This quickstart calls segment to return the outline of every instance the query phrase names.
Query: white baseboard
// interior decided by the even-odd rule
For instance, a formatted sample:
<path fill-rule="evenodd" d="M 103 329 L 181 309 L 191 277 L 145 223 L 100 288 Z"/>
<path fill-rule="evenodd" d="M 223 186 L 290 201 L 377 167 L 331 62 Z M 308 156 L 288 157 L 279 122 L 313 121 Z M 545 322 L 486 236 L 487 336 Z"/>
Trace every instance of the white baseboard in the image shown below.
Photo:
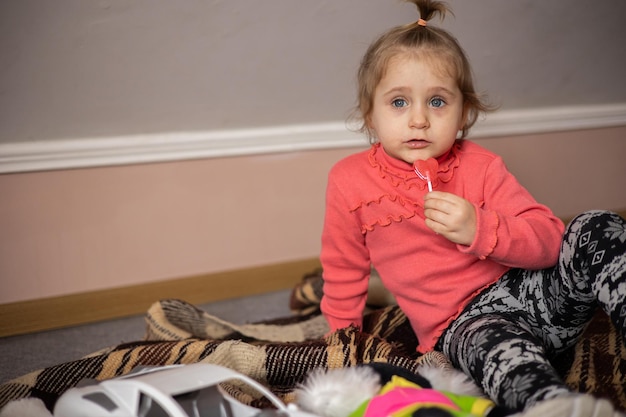
<path fill-rule="evenodd" d="M 196 132 L 174 132 L 168 133 L 68 140 L 56 140 L 0 144 L 0 173 L 9 173 L 145 163 L 260 154 L 366 146 L 367 142 L 363 135 L 351 132 L 343 122 L 324 123 L 280 126 L 265 128 Z M 626 125 L 626 103 L 615 104 L 542 108 L 527 110 L 502 110 L 478 121 L 470 133 L 473 138 L 499 137 L 523 134 L 535 134 L 570 130 L 593 129 Z"/>
<path fill-rule="evenodd" d="M 536 134 L 576 130 L 595 129 L 620 126 L 626 126 L 626 103 L 616 103 L 614 104 L 579 106 L 569 106 L 503 111 L 497 112 L 487 116 L 486 120 L 479 120 L 472 130 L 470 136 L 478 138 L 498 137 L 527 134 Z"/>

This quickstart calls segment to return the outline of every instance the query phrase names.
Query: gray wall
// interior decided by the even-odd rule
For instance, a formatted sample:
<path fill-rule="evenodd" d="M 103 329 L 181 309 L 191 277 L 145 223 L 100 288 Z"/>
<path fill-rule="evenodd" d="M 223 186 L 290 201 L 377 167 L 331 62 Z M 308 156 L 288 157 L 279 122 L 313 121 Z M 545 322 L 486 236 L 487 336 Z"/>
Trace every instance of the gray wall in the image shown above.
<path fill-rule="evenodd" d="M 355 68 L 366 46 L 379 33 L 392 26 L 417 20 L 415 8 L 398 0 L 265 0 L 261 1 L 229 0 L 4 0 L 0 2 L 0 143 L 5 143 L 176 131 L 195 131 L 335 121 L 344 120 L 353 104 Z M 442 23 L 460 39 L 474 65 L 479 89 L 487 91 L 502 109 L 509 109 L 626 102 L 625 70 L 626 66 L 626 1 L 620 0 L 450 0 L 454 13 Z"/>

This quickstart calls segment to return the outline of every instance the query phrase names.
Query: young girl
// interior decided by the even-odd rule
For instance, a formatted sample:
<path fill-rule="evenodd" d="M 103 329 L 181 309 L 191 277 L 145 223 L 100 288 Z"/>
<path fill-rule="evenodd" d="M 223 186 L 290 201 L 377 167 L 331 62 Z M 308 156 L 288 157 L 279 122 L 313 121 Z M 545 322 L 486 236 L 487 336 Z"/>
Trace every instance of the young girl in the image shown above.
<path fill-rule="evenodd" d="M 615 415 L 609 402 L 570 392 L 549 362 L 549 358 L 574 344 L 598 306 L 603 308 L 626 339 L 626 221 L 610 212 L 588 212 L 576 218 L 565 231 L 562 222 L 529 194 L 507 170 L 501 158 L 464 138 L 479 114 L 490 109 L 475 92 L 468 60 L 453 36 L 428 22 L 435 14 L 445 15 L 446 7 L 438 1 L 414 0 L 422 17 L 415 23 L 390 29 L 368 48 L 358 72 L 358 108 L 364 131 L 374 143 L 370 149 L 348 157 L 336 164 L 329 175 L 321 257 L 324 273 L 324 296 L 320 307 L 332 330 L 361 323 L 372 264 L 407 316 L 419 341 L 418 351 L 441 350 L 454 364 L 475 379 L 496 403 L 515 411 L 533 409 L 532 415 L 568 415 L 593 416 Z"/>

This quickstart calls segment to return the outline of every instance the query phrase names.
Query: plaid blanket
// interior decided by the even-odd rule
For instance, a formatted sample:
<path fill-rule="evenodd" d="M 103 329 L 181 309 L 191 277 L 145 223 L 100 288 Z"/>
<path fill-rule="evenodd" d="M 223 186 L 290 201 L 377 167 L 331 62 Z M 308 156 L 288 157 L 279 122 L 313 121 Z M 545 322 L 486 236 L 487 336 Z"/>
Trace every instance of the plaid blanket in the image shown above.
<path fill-rule="evenodd" d="M 12 400 L 28 397 L 41 398 L 50 410 L 59 396 L 85 378 L 102 380 L 128 373 L 137 366 L 154 366 L 203 362 L 225 366 L 250 377 L 267 386 L 285 402 L 293 401 L 294 388 L 312 369 L 345 367 L 362 363 L 385 362 L 414 371 L 422 364 L 430 364 L 446 368 L 452 366 L 440 352 L 433 352 L 420 356 L 416 352 L 417 341 L 404 314 L 395 306 L 377 307 L 366 315 L 362 330 L 351 328 L 340 330 L 324 338 L 328 328 L 318 309 L 321 292 L 321 275 L 317 272 L 304 277 L 303 282 L 293 290 L 290 305 L 296 314 L 291 317 L 259 323 L 240 325 L 233 324 L 211 315 L 184 301 L 172 299 L 158 301 L 150 308 L 146 315 L 147 333 L 144 340 L 104 349 L 82 358 L 27 374 L 0 386 L 0 408 Z M 624 388 L 626 373 L 626 350 L 620 338 L 605 317 L 599 315 L 588 329 L 581 341 L 571 353 L 562 357 L 556 365 L 561 369 L 568 384 L 574 389 L 610 398 L 619 408 L 626 409 L 626 395 Z M 257 392 L 240 385 L 227 385 L 223 388 L 242 403 L 262 408 L 270 405 Z"/>

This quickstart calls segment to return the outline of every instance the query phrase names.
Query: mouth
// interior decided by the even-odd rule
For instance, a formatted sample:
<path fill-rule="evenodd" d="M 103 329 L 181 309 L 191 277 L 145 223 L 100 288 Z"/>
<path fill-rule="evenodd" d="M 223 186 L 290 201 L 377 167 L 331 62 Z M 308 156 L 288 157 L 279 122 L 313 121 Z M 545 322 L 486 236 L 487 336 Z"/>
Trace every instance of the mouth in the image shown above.
<path fill-rule="evenodd" d="M 421 149 L 427 147 L 431 143 L 423 139 L 412 139 L 405 142 L 407 146 L 408 146 L 413 149 Z"/>

